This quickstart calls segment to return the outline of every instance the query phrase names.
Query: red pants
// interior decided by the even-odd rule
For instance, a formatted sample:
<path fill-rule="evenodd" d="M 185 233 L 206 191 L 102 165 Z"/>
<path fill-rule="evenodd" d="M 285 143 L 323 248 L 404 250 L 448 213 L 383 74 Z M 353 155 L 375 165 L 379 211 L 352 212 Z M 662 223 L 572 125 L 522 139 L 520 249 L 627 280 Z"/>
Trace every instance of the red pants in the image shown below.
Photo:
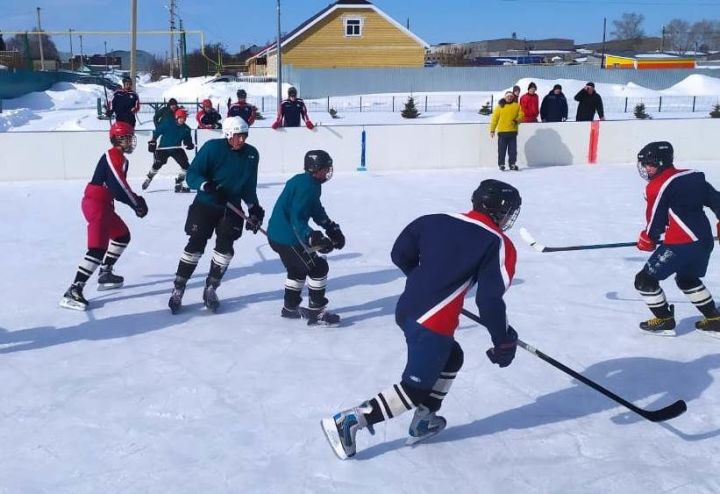
<path fill-rule="evenodd" d="M 81 203 L 81 209 L 88 223 L 87 231 L 88 233 L 88 248 L 98 248 L 106 250 L 109 244 L 109 240 L 121 237 L 127 235 L 129 231 L 128 227 L 119 216 L 115 213 L 112 194 L 105 187 L 89 184 L 85 189 L 85 193 Z"/>

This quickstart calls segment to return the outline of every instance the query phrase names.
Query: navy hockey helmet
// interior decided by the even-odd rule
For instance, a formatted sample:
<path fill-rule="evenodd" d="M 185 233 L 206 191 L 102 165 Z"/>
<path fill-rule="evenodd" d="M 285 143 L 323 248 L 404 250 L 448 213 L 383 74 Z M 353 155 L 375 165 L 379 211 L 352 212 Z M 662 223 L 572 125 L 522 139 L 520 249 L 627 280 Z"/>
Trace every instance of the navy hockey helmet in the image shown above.
<path fill-rule="evenodd" d="M 650 180 L 662 171 L 673 166 L 674 152 L 672 144 L 666 141 L 652 142 L 644 146 L 639 152 L 637 156 L 637 163 L 638 171 L 641 177 L 646 180 Z M 648 166 L 654 167 L 654 170 L 648 170 Z"/>
<path fill-rule="evenodd" d="M 311 175 L 322 182 L 329 181 L 333 173 L 333 161 L 330 155 L 325 150 L 310 150 L 305 154 L 304 161 L 304 170 Z"/>
<path fill-rule="evenodd" d="M 288 96 L 291 97 L 297 97 L 297 89 L 294 87 L 290 87 L 288 90 Z"/>
<path fill-rule="evenodd" d="M 239 89 L 236 93 L 238 99 L 246 99 L 247 97 L 247 92 L 243 89 Z"/>
<path fill-rule="evenodd" d="M 518 190 L 509 184 L 493 179 L 482 180 L 479 186 L 472 194 L 473 210 L 486 214 L 504 231 L 510 229 L 513 225 L 520 211 L 522 201 Z"/>

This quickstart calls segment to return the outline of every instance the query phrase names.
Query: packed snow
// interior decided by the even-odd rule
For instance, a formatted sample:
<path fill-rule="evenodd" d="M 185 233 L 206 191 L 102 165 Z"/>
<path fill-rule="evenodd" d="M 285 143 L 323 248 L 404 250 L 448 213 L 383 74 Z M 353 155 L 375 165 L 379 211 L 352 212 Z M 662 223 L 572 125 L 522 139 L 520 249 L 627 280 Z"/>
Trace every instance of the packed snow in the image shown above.
<path fill-rule="evenodd" d="M 488 122 L 490 117 L 477 113 L 484 104 L 498 101 L 509 87 L 490 92 L 440 92 L 411 94 L 421 114 L 419 119 L 411 120 L 402 118 L 400 112 L 409 95 L 408 93 L 391 93 L 335 97 L 330 97 L 329 106 L 338 111 L 338 119 L 333 119 L 328 113 L 328 99 L 305 100 L 312 120 L 334 125 L 403 124 Z M 3 101 L 3 111 L 0 115 L 0 131 L 95 130 L 107 128 L 107 121 L 97 119 L 97 98 L 104 104 L 106 97 L 113 98 L 102 86 L 66 83 L 58 83 L 49 90 Z M 604 98 L 606 118 L 611 120 L 632 119 L 634 106 L 638 103 L 646 103 L 646 111 L 654 118 L 707 118 L 712 105 L 720 103 L 720 79 L 695 73 L 672 87 L 659 91 L 651 90 L 633 83 L 623 84 L 596 83 L 596 90 Z M 173 97 L 187 106 L 191 114 L 187 124 L 197 126 L 193 115 L 197 109 L 196 103 L 208 97 L 224 116 L 228 99 L 236 100 L 236 91 L 241 88 L 247 90 L 249 102 L 261 108 L 264 119 L 254 123 L 258 127 L 269 127 L 275 117 L 276 83 L 224 82 L 213 82 L 211 77 L 190 78 L 186 81 L 166 78 L 152 83 L 146 74 L 138 79 L 137 89 L 141 102 L 161 102 Z M 574 119 L 576 104 L 572 97 L 588 82 L 568 79 L 550 80 L 524 78 L 517 81 L 524 94 L 530 81 L 536 82 L 541 100 L 557 82 L 562 85 L 570 107 L 570 120 Z M 139 115 L 138 129 L 153 129 L 152 108 L 144 107 Z M 285 83 L 283 87 L 283 95 L 291 84 Z"/>
<path fill-rule="evenodd" d="M 86 313 L 60 309 L 57 304 L 84 253 L 86 229 L 79 207 L 85 181 L 0 183 L 0 215 L 17 219 L 1 238 L 3 314 L 0 320 L 0 417 L 0 492 L 52 493 L 141 492 L 363 493 L 510 492 L 537 493 L 720 492 L 720 422 L 720 341 L 692 329 L 699 314 L 670 280 L 663 284 L 676 310 L 679 337 L 667 338 L 642 335 L 636 325 L 651 315 L 633 288 L 633 279 L 648 255 L 633 248 L 541 254 L 521 242 L 518 227 L 525 226 L 541 242 L 552 246 L 631 241 L 644 226 L 643 183 L 632 164 L 528 168 L 516 173 L 488 169 L 385 173 L 339 173 L 323 187 L 323 205 L 347 235 L 347 247 L 329 255 L 329 300 L 345 323 L 337 328 L 319 328 L 279 318 L 286 272 L 263 236 L 246 233 L 235 243 L 235 256 L 220 289 L 221 311 L 214 315 L 202 308 L 201 293 L 209 262 L 210 244 L 185 295 L 186 309 L 174 317 L 166 307 L 175 270 L 186 239 L 182 226 L 193 194 L 174 194 L 171 178 L 157 177 L 145 195 L 151 213 L 141 220 L 120 203 L 116 208 L 131 226 L 132 242 L 115 269 L 127 282 L 121 290 L 96 292 L 93 278 L 85 291 L 92 308 Z M 435 438 L 413 448 L 404 445 L 411 413 L 377 426 L 375 437 L 361 430 L 357 458 L 343 462 L 335 457 L 319 426 L 320 419 L 357 404 L 398 381 L 405 362 L 405 342 L 392 314 L 405 280 L 388 256 L 395 237 L 409 221 L 425 213 L 467 211 L 471 192 L 483 178 L 498 178 L 516 185 L 524 198 L 519 220 L 510 234 L 518 249 L 517 274 L 506 296 L 510 321 L 523 340 L 638 405 L 652 410 L 684 398 L 689 411 L 669 423 L 652 424 L 519 348 L 514 364 L 504 370 L 490 364 L 484 354 L 490 343 L 486 330 L 463 318 L 456 337 L 465 350 L 465 364 L 442 408 L 449 427 Z M 257 192 L 268 213 L 289 175 L 261 175 Z M 705 282 L 710 290 L 720 296 L 716 253 Z M 702 170 L 718 186 L 720 171 L 713 163 L 681 163 Z M 476 311 L 470 295 L 465 308 Z"/>

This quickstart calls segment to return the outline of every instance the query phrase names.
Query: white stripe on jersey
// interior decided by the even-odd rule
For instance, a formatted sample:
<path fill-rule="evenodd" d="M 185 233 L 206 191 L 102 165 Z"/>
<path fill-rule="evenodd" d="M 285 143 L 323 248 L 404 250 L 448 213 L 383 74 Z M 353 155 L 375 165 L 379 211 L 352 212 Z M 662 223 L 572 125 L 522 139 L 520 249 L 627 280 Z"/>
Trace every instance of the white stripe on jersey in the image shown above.
<path fill-rule="evenodd" d="M 422 324 L 425 322 L 446 306 L 453 300 L 462 293 L 466 290 L 470 288 L 473 283 L 472 277 L 463 283 L 463 284 L 447 297 L 416 320 L 418 323 Z"/>
<path fill-rule="evenodd" d="M 675 221 L 678 225 L 692 240 L 694 242 L 698 240 L 690 228 L 686 225 L 684 223 L 680 218 L 680 217 L 676 215 L 672 209 L 668 209 L 669 216 Z"/>
<path fill-rule="evenodd" d="M 115 168 L 111 159 L 109 151 L 105 153 L 107 164 L 110 168 L 113 174 L 134 207 L 138 205 L 134 195 L 127 185 L 125 179 L 119 176 Z M 127 164 L 127 160 L 124 160 L 123 167 Z"/>
<path fill-rule="evenodd" d="M 500 241 L 499 260 L 499 265 L 500 271 L 506 291 L 510 287 L 510 276 L 505 265 L 505 242 L 502 235 L 480 221 L 474 219 L 462 214 L 454 213 L 448 215 L 453 217 L 479 226 L 498 237 Z"/>
<path fill-rule="evenodd" d="M 676 178 L 696 172 L 695 170 L 685 170 L 674 175 L 669 178 L 660 188 L 656 197 L 653 207 L 652 213 L 648 222 L 646 229 L 646 232 L 649 236 L 650 228 L 653 223 L 658 205 L 661 201 L 662 194 L 664 193 L 670 183 Z"/>

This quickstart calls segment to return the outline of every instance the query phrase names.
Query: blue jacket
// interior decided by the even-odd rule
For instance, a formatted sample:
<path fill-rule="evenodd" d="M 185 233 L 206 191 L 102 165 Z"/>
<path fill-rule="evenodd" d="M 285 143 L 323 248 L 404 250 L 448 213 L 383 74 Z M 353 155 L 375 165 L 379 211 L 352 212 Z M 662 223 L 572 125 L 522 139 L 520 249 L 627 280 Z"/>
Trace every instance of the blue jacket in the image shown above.
<path fill-rule="evenodd" d="M 313 232 L 308 223 L 310 219 L 324 228 L 329 225 L 330 221 L 320 201 L 321 191 L 321 183 L 308 173 L 301 173 L 289 179 L 275 204 L 268 225 L 268 238 L 274 242 L 285 245 L 307 245 L 309 235 Z"/>
<path fill-rule="evenodd" d="M 128 182 L 126 177 L 128 169 L 128 159 L 117 148 L 113 147 L 101 156 L 97 164 L 89 185 L 103 188 L 105 192 L 103 195 L 126 204 L 135 209 L 138 205 L 137 195 L 132 190 Z"/>
<path fill-rule="evenodd" d="M 407 276 L 405 288 L 398 301 L 396 309 L 396 321 L 401 326 L 410 318 L 428 329 L 447 336 L 452 336 L 459 323 L 459 315 L 463 305 L 465 294 L 477 283 L 478 287 L 475 299 L 483 325 L 488 329 L 494 344 L 500 344 L 506 341 L 507 327 L 506 309 L 503 296 L 510 284 L 515 271 L 516 251 L 510 239 L 484 214 L 472 211 L 464 214 L 433 214 L 420 217 L 408 225 L 397 238 L 391 253 L 392 260 Z"/>
<path fill-rule="evenodd" d="M 302 99 L 297 98 L 295 101 L 288 99 L 283 100 L 280 107 L 280 113 L 278 117 L 278 121 L 282 127 L 299 127 L 302 121 L 307 121 L 308 118 L 306 106 Z"/>
<path fill-rule="evenodd" d="M 187 172 L 186 180 L 189 187 L 198 191 L 195 201 L 224 208 L 225 204 L 218 203 L 215 195 L 202 191 L 202 183 L 212 180 L 216 185 L 222 186 L 228 201 L 241 208 L 241 201 L 248 205 L 259 204 L 256 191 L 259 156 L 257 149 L 251 145 L 245 144 L 237 151 L 232 150 L 225 138 L 209 140 L 202 146 L 193 160 Z"/>
<path fill-rule="evenodd" d="M 159 148 L 177 147 L 183 144 L 187 147 L 193 144 L 190 127 L 186 124 L 179 125 L 177 121 L 174 119 L 166 119 L 162 120 L 159 126 L 153 132 L 153 140 L 160 139 L 157 146 Z"/>
<path fill-rule="evenodd" d="M 543 99 L 540 110 L 541 122 L 561 122 L 567 119 L 568 115 L 568 106 L 566 97 L 562 92 L 558 95 L 554 95 L 554 91 L 550 91 Z"/>
<path fill-rule="evenodd" d="M 109 110 L 116 115 L 116 120 L 128 123 L 134 127 L 136 122 L 135 114 L 139 111 L 140 105 L 139 98 L 136 92 L 129 90 L 120 89 L 115 92 L 111 101 Z"/>

